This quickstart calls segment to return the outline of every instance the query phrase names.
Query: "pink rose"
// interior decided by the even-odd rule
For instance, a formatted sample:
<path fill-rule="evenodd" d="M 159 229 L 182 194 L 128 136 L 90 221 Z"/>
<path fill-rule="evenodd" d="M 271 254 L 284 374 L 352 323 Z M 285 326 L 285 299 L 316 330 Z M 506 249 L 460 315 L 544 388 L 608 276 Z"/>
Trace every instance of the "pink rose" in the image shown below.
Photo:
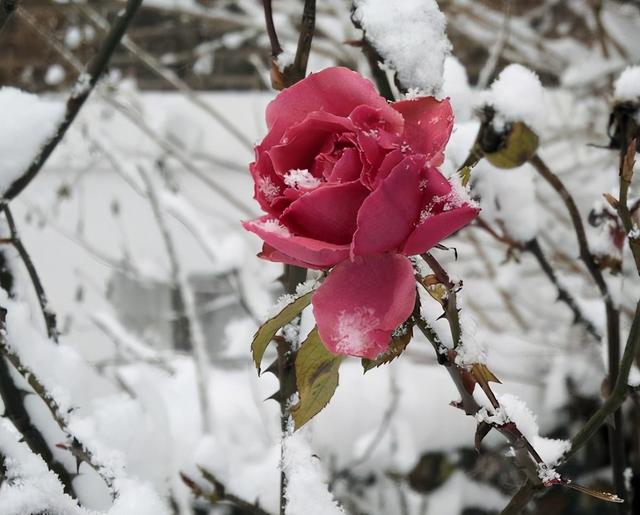
<path fill-rule="evenodd" d="M 349 69 L 335 67 L 316 73 L 280 93 L 267 107 L 266 118 L 269 133 L 256 148 L 256 161 L 249 166 L 255 182 L 255 198 L 267 215 L 243 224 L 246 229 L 258 235 L 264 242 L 260 258 L 315 269 L 334 268 L 311 300 L 322 342 L 334 353 L 373 358 L 387 349 L 393 330 L 410 316 L 415 302 L 415 285 L 413 268 L 406 256 L 423 253 L 470 222 L 477 214 L 477 209 L 463 199 L 436 168 L 443 162 L 443 151 L 452 130 L 453 116 L 449 102 L 427 97 L 388 103 L 376 91 L 372 83 Z"/>

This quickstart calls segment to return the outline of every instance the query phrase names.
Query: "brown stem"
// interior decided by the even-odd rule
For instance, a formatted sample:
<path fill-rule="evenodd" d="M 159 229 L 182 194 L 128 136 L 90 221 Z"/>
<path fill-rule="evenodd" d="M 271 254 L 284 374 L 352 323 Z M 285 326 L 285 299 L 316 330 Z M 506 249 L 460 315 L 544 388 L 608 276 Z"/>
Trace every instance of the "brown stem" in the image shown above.
<path fill-rule="evenodd" d="M 274 59 L 278 57 L 283 51 L 278 38 L 273 18 L 272 4 L 272 0 L 263 0 L 263 7 L 265 16 L 265 20 L 267 32 L 269 38 L 271 49 L 271 54 Z"/>
<path fill-rule="evenodd" d="M 219 481 L 212 473 L 202 467 L 199 467 L 201 472 L 204 477 L 213 487 L 213 492 L 206 492 L 192 479 L 183 473 L 179 473 L 182 480 L 193 493 L 196 497 L 204 499 L 214 505 L 222 503 L 228 503 L 238 508 L 244 513 L 252 515 L 271 515 L 266 511 L 256 504 L 251 503 L 234 494 L 228 492 L 224 484 Z"/>
<path fill-rule="evenodd" d="M 620 365 L 619 373 L 613 389 L 604 403 L 600 408 L 587 422 L 572 440 L 572 447 L 564 459 L 566 460 L 572 456 L 593 437 L 609 416 L 613 414 L 621 405 L 624 401 L 629 390 L 628 381 L 629 375 L 634 359 L 635 355 L 640 349 L 640 302 L 638 302 L 633 321 L 628 337 L 622 359 Z"/>
<path fill-rule="evenodd" d="M 575 322 L 583 326 L 597 341 L 601 341 L 602 337 L 599 331 L 593 324 L 584 314 L 574 298 L 568 290 L 562 284 L 555 271 L 549 262 L 537 239 L 533 239 L 527 243 L 525 248 L 535 257 L 544 273 L 556 288 L 558 295 L 558 300 L 567 305 L 574 315 Z"/>
<path fill-rule="evenodd" d="M 501 511 L 500 515 L 518 515 L 525 509 L 535 494 L 539 489 L 539 485 L 534 485 L 528 479 L 525 482 L 513 497 L 507 506 Z"/>
<path fill-rule="evenodd" d="M 315 30 L 316 12 L 316 0 L 305 0 L 302 18 L 301 30 L 293 65 L 295 72 L 295 76 L 292 80 L 296 82 L 303 79 L 306 75 L 307 66 Z"/>
<path fill-rule="evenodd" d="M 635 161 L 635 157 L 637 145 L 637 141 L 634 138 L 630 143 L 625 152 L 620 155 L 620 183 L 619 198 L 617 206 L 617 210 L 628 237 L 629 246 L 633 255 L 638 273 L 640 274 L 640 235 L 633 234 L 634 228 L 637 228 L 632 219 L 631 212 L 628 205 L 628 193 L 631 183 Z"/>
<path fill-rule="evenodd" d="M 12 349 L 7 340 L 5 323 L 6 309 L 0 307 L 0 352 L 22 377 L 44 403 L 49 410 L 56 424 L 69 440 L 69 444 L 63 447 L 71 452 L 78 460 L 86 463 L 95 470 L 115 497 L 114 484 L 114 479 L 110 473 L 95 460 L 91 451 L 80 442 L 70 431 L 67 424 L 66 415 L 61 409 L 57 402 L 36 374 L 23 363 L 19 355 Z"/>
<path fill-rule="evenodd" d="M 444 285 L 447 290 L 447 296 L 444 302 L 446 316 L 450 326 L 453 342 L 454 349 L 460 344 L 462 333 L 459 317 L 459 311 L 457 305 L 457 295 L 456 291 L 457 285 L 451 280 L 446 271 L 434 256 L 429 253 L 421 254 L 421 256 L 433 271 L 438 281 Z"/>
<path fill-rule="evenodd" d="M 36 294 L 45 323 L 48 337 L 57 344 L 59 334 L 57 328 L 55 313 L 51 309 L 42 282 L 32 261 L 30 256 L 20 238 L 12 213 L 7 203 L 0 208 L 4 214 L 10 231 L 11 236 L 9 240 L 17 251 L 28 273 Z"/>
<path fill-rule="evenodd" d="M 31 182 L 41 169 L 64 136 L 105 70 L 112 55 L 123 37 L 143 0 L 128 0 L 124 9 L 120 11 L 115 21 L 97 53 L 89 63 L 85 71 L 80 76 L 67 101 L 65 113 L 53 136 L 48 140 L 23 174 L 11 184 L 3 196 L 5 200 L 12 200 Z"/>
<path fill-rule="evenodd" d="M 0 0 L 0 34 L 1 34 L 6 24 L 11 17 L 15 11 L 17 7 L 20 0 Z"/>
<path fill-rule="evenodd" d="M 597 265 L 589 247 L 583 223 L 577 206 L 572 196 L 560 179 L 551 171 L 537 153 L 529 161 L 537 171 L 561 197 L 566 207 L 575 230 L 580 250 L 580 257 L 597 285 L 605 304 L 607 327 L 607 338 L 609 369 L 608 379 L 610 385 L 615 384 L 618 378 L 618 371 L 620 359 L 620 323 L 619 310 L 615 305 L 601 271 Z M 615 415 L 616 424 L 610 431 L 611 456 L 613 467 L 613 480 L 616 487 L 616 493 L 620 498 L 625 498 L 624 477 L 625 463 L 624 436 L 622 416 Z M 621 513 L 625 513 L 625 507 L 620 507 Z"/>

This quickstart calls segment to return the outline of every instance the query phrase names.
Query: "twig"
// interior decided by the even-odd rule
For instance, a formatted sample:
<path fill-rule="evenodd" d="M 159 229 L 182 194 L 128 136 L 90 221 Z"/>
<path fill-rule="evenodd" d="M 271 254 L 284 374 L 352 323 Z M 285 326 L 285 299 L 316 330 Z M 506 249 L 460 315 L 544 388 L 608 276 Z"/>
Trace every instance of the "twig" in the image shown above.
<path fill-rule="evenodd" d="M 513 497 L 507 506 L 501 511 L 500 515 L 519 515 L 527 506 L 539 488 L 539 486 L 532 484 L 529 480 L 525 480 L 525 482 Z"/>
<path fill-rule="evenodd" d="M 78 440 L 68 428 L 66 416 L 62 411 L 57 402 L 36 374 L 24 364 L 18 354 L 12 349 L 7 340 L 5 323 L 6 309 L 0 307 L 0 351 L 44 403 L 50 412 L 54 420 L 60 429 L 70 441 L 70 445 L 62 447 L 70 452 L 80 461 L 86 463 L 95 470 L 115 497 L 114 478 L 101 464 L 96 461 L 91 451 Z"/>
<path fill-rule="evenodd" d="M 554 269 L 549 262 L 536 237 L 527 243 L 525 247 L 536 259 L 542 270 L 555 287 L 558 294 L 558 300 L 567 305 L 574 315 L 575 322 L 583 326 L 586 330 L 595 340 L 602 341 L 602 336 L 598 330 L 590 320 L 584 314 L 574 298 L 561 282 Z"/>
<path fill-rule="evenodd" d="M 176 340 L 174 344 L 193 352 L 195 364 L 198 390 L 202 417 L 202 428 L 204 433 L 208 433 L 211 429 L 210 406 L 208 390 L 208 377 L 210 370 L 205 341 L 203 332 L 198 320 L 192 291 L 181 267 L 178 258 L 177 248 L 169 230 L 160 198 L 153 182 L 144 169 L 140 168 L 139 172 L 145 184 L 151 207 L 162 237 L 170 264 L 171 269 L 172 297 L 173 308 L 178 319 L 176 325 L 177 332 L 176 337 L 183 341 Z"/>
<path fill-rule="evenodd" d="M 106 36 L 98 52 L 87 66 L 85 71 L 79 77 L 67 101 L 65 113 L 54 134 L 42 148 L 24 173 L 11 184 L 3 196 L 5 200 L 12 200 L 33 180 L 54 150 L 61 141 L 87 99 L 104 72 L 111 57 L 125 33 L 143 0 L 128 0 L 125 8 L 119 12 L 114 23 Z"/>
<path fill-rule="evenodd" d="M 22 242 L 9 206 L 6 204 L 0 207 L 5 216 L 10 232 L 10 237 L 9 241 L 17 251 L 28 273 L 36 294 L 45 323 L 48 336 L 53 342 L 58 343 L 58 333 L 55 313 L 51 310 L 50 305 L 40 278 L 28 252 Z"/>
<path fill-rule="evenodd" d="M 185 474 L 181 472 L 180 476 L 182 480 L 193 493 L 196 497 L 204 499 L 214 505 L 222 503 L 228 503 L 238 508 L 244 513 L 252 515 L 272 515 L 256 504 L 253 504 L 227 491 L 225 486 L 210 472 L 199 466 L 201 472 L 206 480 L 210 482 L 214 488 L 212 492 L 206 492 L 192 479 Z"/>
<path fill-rule="evenodd" d="M 640 230 L 633 222 L 628 204 L 628 193 L 631 183 L 635 161 L 635 156 L 637 144 L 635 139 L 630 142 L 626 152 L 621 153 L 620 162 L 620 183 L 619 198 L 617 206 L 617 210 L 628 238 L 629 246 L 633 255 L 638 273 L 640 274 L 640 234 L 637 234 Z"/>
<path fill-rule="evenodd" d="M 537 153 L 531 158 L 530 163 L 536 170 L 561 197 L 569 214 L 576 233 L 580 252 L 580 256 L 601 293 L 605 306 L 607 325 L 607 344 L 609 368 L 609 385 L 617 383 L 620 360 L 620 321 L 619 310 L 614 302 L 605 279 L 590 250 L 581 216 L 573 197 L 557 175 L 551 171 Z M 609 426 L 610 442 L 610 450 L 613 467 L 614 484 L 619 497 L 624 498 L 625 494 L 624 479 L 625 461 L 623 421 L 621 414 L 617 412 L 614 416 L 614 427 Z M 620 507 L 622 514 L 627 507 Z"/>
<path fill-rule="evenodd" d="M 151 71 L 163 79 L 179 91 L 184 94 L 189 101 L 200 108 L 214 119 L 238 141 L 249 150 L 253 149 L 253 144 L 249 138 L 229 120 L 212 106 L 197 95 L 188 84 L 170 69 L 164 66 L 152 55 L 134 42 L 130 37 L 125 35 L 122 39 L 121 43 L 129 52 L 137 58 Z M 80 2 L 73 0 L 73 4 L 79 9 L 94 23 L 102 30 L 108 30 L 109 25 L 106 19 L 97 11 L 87 3 Z"/>
<path fill-rule="evenodd" d="M 20 0 L 0 0 L 0 35 L 4 29 L 6 24 L 9 20 L 15 11 L 17 7 Z"/>
<path fill-rule="evenodd" d="M 240 200 L 231 192 L 216 182 L 209 173 L 204 172 L 190 161 L 188 157 L 176 144 L 161 136 L 139 115 L 126 107 L 104 92 L 96 91 L 102 99 L 119 112 L 145 135 L 165 152 L 172 157 L 187 171 L 193 175 L 222 197 L 246 216 L 253 217 L 254 213 L 244 202 Z M 38 25 L 35 19 L 21 8 L 18 13 L 46 43 L 79 72 L 82 68 L 78 60 L 51 36 Z"/>
<path fill-rule="evenodd" d="M 600 408 L 587 422 L 580 431 L 576 434 L 572 440 L 572 445 L 570 450 L 564 458 L 566 460 L 572 456 L 583 446 L 590 440 L 610 415 L 617 411 L 624 401 L 629 390 L 628 379 L 635 355 L 640 349 L 640 301 L 637 305 L 632 325 L 629 333 L 621 363 L 618 377 L 614 387 L 609 396 Z"/>
<path fill-rule="evenodd" d="M 510 31 L 511 14 L 512 0 L 503 0 L 503 22 L 497 40 L 490 50 L 488 59 L 479 74 L 477 85 L 478 90 L 485 89 L 495 70 L 509 37 Z"/>
<path fill-rule="evenodd" d="M 455 284 L 449 277 L 446 271 L 432 254 L 427 253 L 420 255 L 433 271 L 438 281 L 445 286 L 448 295 L 443 300 L 447 320 L 450 326 L 453 342 L 454 349 L 461 343 L 462 331 L 459 316 L 459 311 L 457 305 L 457 290 L 460 286 Z"/>
<path fill-rule="evenodd" d="M 293 74 L 290 80 L 293 83 L 297 82 L 305 77 L 307 68 L 308 61 L 315 30 L 316 10 L 316 0 L 305 0 L 302 19 L 301 29 L 293 65 Z"/>
<path fill-rule="evenodd" d="M 279 41 L 273 18 L 272 4 L 272 0 L 263 0 L 263 6 L 265 17 L 266 28 L 270 43 L 271 49 L 271 55 L 274 60 L 283 52 L 283 50 Z"/>

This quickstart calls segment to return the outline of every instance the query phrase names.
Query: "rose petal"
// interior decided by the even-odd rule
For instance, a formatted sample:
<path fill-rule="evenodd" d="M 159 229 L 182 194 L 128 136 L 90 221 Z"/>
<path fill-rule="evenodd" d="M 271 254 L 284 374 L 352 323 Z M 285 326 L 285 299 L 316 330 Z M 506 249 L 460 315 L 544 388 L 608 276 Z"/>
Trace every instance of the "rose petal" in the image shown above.
<path fill-rule="evenodd" d="M 437 168 L 429 166 L 423 171 L 423 181 L 421 184 L 421 188 L 424 192 L 424 200 L 423 205 L 427 206 L 433 197 L 442 197 L 450 195 L 452 191 L 451 183 L 447 180 Z"/>
<path fill-rule="evenodd" d="M 322 342 L 333 353 L 362 357 L 373 359 L 388 348 L 392 332 L 411 315 L 415 301 L 415 281 L 412 265 L 406 257 L 396 254 L 380 254 L 363 257 L 358 257 L 353 261 L 346 261 L 336 266 L 314 295 L 312 299 L 313 310 Z"/>
<path fill-rule="evenodd" d="M 401 246 L 413 229 L 421 211 L 423 192 L 419 189 L 426 158 L 422 155 L 415 155 L 406 158 L 394 168 L 387 178 L 382 181 L 377 189 L 372 192 L 362 205 L 357 218 L 357 230 L 353 238 L 352 256 L 378 253 L 395 250 Z"/>
<path fill-rule="evenodd" d="M 353 110 L 349 117 L 357 127 L 363 130 L 382 130 L 400 135 L 403 131 L 404 125 L 404 119 L 396 110 L 388 108 L 388 104 L 384 109 L 379 108 L 375 108 L 369 105 L 360 105 Z"/>
<path fill-rule="evenodd" d="M 346 148 L 342 155 L 333 168 L 328 178 L 329 181 L 336 183 L 353 181 L 359 179 L 362 169 L 362 163 L 359 156 L 359 152 L 355 149 L 351 148 Z"/>
<path fill-rule="evenodd" d="M 321 112 L 316 112 L 309 115 L 300 123 L 289 129 L 285 132 L 280 144 L 273 146 L 269 151 L 276 172 L 282 175 L 292 169 L 310 169 L 315 156 L 324 150 L 330 150 L 334 139 L 334 134 L 355 130 L 353 123 L 348 119 Z"/>
<path fill-rule="evenodd" d="M 351 243 L 356 227 L 357 213 L 369 192 L 358 180 L 348 183 L 326 184 L 302 196 L 288 207 L 280 218 L 281 222 L 296 234 L 339 245 Z"/>
<path fill-rule="evenodd" d="M 448 99 L 439 101 L 432 97 L 420 97 L 412 100 L 404 100 L 393 103 L 392 107 L 402 114 L 405 120 L 404 135 L 406 141 L 414 151 L 425 154 L 432 165 L 437 166 L 443 162 L 444 158 L 443 151 L 449 139 L 453 126 L 453 112 Z"/>
<path fill-rule="evenodd" d="M 270 247 L 298 262 L 308 263 L 315 268 L 328 268 L 348 258 L 349 254 L 349 245 L 336 245 L 313 239 L 299 236 L 293 234 L 273 217 L 267 215 L 257 219 L 241 223 L 245 229 L 257 235 Z M 274 256 L 273 252 L 268 256 Z"/>
<path fill-rule="evenodd" d="M 471 222 L 477 215 L 479 210 L 468 205 L 462 205 L 464 206 L 443 212 L 426 217 L 424 221 L 417 226 L 408 238 L 403 248 L 402 253 L 408 256 L 424 253 L 444 239 L 462 228 Z"/>
<path fill-rule="evenodd" d="M 281 252 L 264 242 L 262 250 L 258 255 L 259 258 L 269 261 L 297 266 L 302 268 L 321 269 L 327 268 L 324 266 L 319 266 L 296 259 Z"/>
<path fill-rule="evenodd" d="M 303 80 L 284 90 L 267 106 L 266 115 L 267 127 L 271 129 L 284 130 L 304 120 L 309 113 L 316 111 L 324 111 L 339 116 L 347 117 L 357 107 L 364 104 L 375 108 L 386 109 L 391 109 L 384 98 L 378 94 L 373 83 L 366 79 L 356 72 L 343 67 L 331 67 L 310 75 Z"/>

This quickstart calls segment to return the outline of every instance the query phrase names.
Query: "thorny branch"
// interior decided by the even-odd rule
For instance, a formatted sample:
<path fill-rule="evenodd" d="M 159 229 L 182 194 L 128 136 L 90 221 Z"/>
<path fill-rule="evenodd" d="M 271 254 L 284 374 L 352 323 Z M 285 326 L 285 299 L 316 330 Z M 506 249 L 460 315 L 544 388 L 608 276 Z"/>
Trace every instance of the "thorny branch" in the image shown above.
<path fill-rule="evenodd" d="M 5 200 L 12 200 L 29 184 L 38 173 L 61 141 L 87 99 L 104 72 L 112 55 L 125 33 L 143 0 L 128 0 L 124 9 L 120 11 L 97 53 L 87 66 L 85 70 L 78 79 L 67 101 L 65 113 L 54 134 L 43 147 L 24 173 L 11 184 L 3 196 Z"/>
<path fill-rule="evenodd" d="M 529 161 L 534 168 L 561 197 L 570 216 L 577 237 L 581 258 L 595 282 L 602 296 L 605 306 L 607 325 L 607 343 L 609 370 L 609 384 L 615 384 L 618 378 L 620 355 L 620 313 L 610 293 L 607 283 L 590 250 L 582 220 L 576 204 L 571 194 L 558 176 L 552 172 L 537 153 Z M 625 460 L 623 421 L 622 414 L 616 410 L 614 414 L 614 425 L 609 427 L 611 455 L 615 488 L 619 496 L 624 497 L 625 493 L 624 478 Z M 621 507 L 620 512 L 625 513 L 626 507 Z"/>
<path fill-rule="evenodd" d="M 114 485 L 114 477 L 100 464 L 96 461 L 91 451 L 74 436 L 67 424 L 67 416 L 61 409 L 57 402 L 36 374 L 23 363 L 19 355 L 15 352 L 7 341 L 5 321 L 6 309 L 0 307 L 0 352 L 12 365 L 44 403 L 50 412 L 55 422 L 71 443 L 63 447 L 74 455 L 79 462 L 85 462 L 98 473 L 115 498 L 116 493 Z"/>
<path fill-rule="evenodd" d="M 201 498 L 214 505 L 222 503 L 228 503 L 242 510 L 243 513 L 254 515 L 272 515 L 263 509 L 258 504 L 253 504 L 227 491 L 226 487 L 209 471 L 199 466 L 201 472 L 204 477 L 213 487 L 212 492 L 207 492 L 184 473 L 179 473 L 182 480 L 197 498 Z"/>

